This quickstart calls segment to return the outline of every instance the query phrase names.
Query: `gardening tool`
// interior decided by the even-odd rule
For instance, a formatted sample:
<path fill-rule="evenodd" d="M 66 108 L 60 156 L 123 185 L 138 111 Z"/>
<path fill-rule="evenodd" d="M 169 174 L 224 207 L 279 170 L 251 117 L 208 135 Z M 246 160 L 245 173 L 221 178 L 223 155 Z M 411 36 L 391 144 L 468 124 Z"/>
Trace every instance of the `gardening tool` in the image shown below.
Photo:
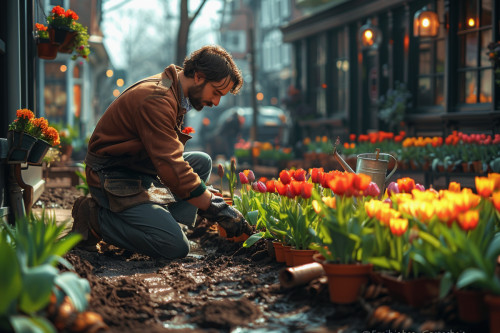
<path fill-rule="evenodd" d="M 380 149 L 378 147 L 375 153 L 365 153 L 357 155 L 356 172 L 354 172 L 350 166 L 344 161 L 337 151 L 337 146 L 339 143 L 339 139 L 336 140 L 333 152 L 335 158 L 341 165 L 344 169 L 346 171 L 359 174 L 362 173 L 371 176 L 372 181 L 378 185 L 381 195 L 384 193 L 387 182 L 397 169 L 397 161 L 395 157 L 386 153 L 380 153 Z M 386 176 L 387 171 L 390 158 L 394 159 L 395 163 L 394 167 L 390 173 Z"/>

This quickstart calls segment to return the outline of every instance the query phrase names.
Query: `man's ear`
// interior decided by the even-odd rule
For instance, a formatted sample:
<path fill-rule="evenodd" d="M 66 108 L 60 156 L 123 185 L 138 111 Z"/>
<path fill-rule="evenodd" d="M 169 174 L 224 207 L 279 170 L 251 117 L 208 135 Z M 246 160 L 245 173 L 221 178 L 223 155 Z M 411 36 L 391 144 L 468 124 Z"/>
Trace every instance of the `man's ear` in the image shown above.
<path fill-rule="evenodd" d="M 206 78 L 204 74 L 200 72 L 195 72 L 194 77 L 195 84 L 200 84 L 204 82 Z"/>

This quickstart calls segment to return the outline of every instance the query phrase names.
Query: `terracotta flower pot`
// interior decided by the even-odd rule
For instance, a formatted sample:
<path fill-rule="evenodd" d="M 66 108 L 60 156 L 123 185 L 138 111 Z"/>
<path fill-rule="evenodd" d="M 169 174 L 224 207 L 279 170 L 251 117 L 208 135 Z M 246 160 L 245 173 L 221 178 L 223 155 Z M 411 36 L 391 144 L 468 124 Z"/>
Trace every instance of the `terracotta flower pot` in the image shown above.
<path fill-rule="evenodd" d="M 479 323 L 486 320 L 487 307 L 484 298 L 484 292 L 475 290 L 454 289 L 454 295 L 457 302 L 458 312 L 460 320 L 467 323 Z"/>
<path fill-rule="evenodd" d="M 304 264 L 313 263 L 314 261 L 312 256 L 318 252 L 314 250 L 304 249 L 304 250 L 292 248 L 290 252 L 293 258 L 293 266 L 306 265 Z"/>
<path fill-rule="evenodd" d="M 315 254 L 313 259 L 322 265 L 328 280 L 330 300 L 334 303 L 343 304 L 347 304 L 355 302 L 358 298 L 362 286 L 368 282 L 373 266 L 372 264 L 363 264 L 359 263 L 351 264 L 337 264 L 327 262 L 321 254 Z"/>
<path fill-rule="evenodd" d="M 275 252 L 275 257 L 277 262 L 285 262 L 285 257 L 284 248 L 281 242 L 273 241 L 273 245 Z"/>
<path fill-rule="evenodd" d="M 495 333 L 500 332 L 500 296 L 496 295 L 486 295 L 485 298 L 485 302 L 489 310 L 489 321 L 490 331 L 491 333 Z"/>
<path fill-rule="evenodd" d="M 284 250 L 285 261 L 286 265 L 290 267 L 293 266 L 293 258 L 291 252 L 291 246 L 285 246 L 285 245 L 283 246 Z"/>
<path fill-rule="evenodd" d="M 395 300 L 405 303 L 413 307 L 420 307 L 430 302 L 439 296 L 440 279 L 422 278 L 407 280 L 402 280 L 387 274 L 380 274 L 381 281 L 386 287 L 390 296 Z"/>
<path fill-rule="evenodd" d="M 37 43 L 37 56 L 42 59 L 51 60 L 55 59 L 57 56 L 58 49 L 57 45 L 52 44 L 49 39 L 39 39 Z"/>

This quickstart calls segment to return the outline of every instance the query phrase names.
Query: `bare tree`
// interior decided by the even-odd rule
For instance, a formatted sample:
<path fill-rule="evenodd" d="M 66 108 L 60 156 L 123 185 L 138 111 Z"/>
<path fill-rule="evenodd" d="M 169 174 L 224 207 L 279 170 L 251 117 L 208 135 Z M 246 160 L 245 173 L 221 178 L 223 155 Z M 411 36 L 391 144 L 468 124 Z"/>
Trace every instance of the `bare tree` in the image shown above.
<path fill-rule="evenodd" d="M 193 22 L 199 14 L 207 1 L 208 0 L 203 0 L 192 16 L 189 16 L 189 0 L 180 0 L 180 16 L 178 34 L 177 42 L 176 59 L 176 64 L 182 65 L 187 53 L 187 45 L 190 27 Z"/>

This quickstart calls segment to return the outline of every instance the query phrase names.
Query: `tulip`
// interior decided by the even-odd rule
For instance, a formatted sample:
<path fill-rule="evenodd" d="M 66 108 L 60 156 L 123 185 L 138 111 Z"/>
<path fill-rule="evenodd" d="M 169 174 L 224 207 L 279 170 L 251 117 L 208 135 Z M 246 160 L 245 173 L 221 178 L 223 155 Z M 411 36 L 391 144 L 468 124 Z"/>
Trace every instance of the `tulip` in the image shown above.
<path fill-rule="evenodd" d="M 252 170 L 245 170 L 243 171 L 244 173 L 247 177 L 249 182 L 251 183 L 255 181 L 255 176 Z"/>
<path fill-rule="evenodd" d="M 424 185 L 422 185 L 418 183 L 415 185 L 415 189 L 416 189 L 423 192 L 424 190 L 425 192 L 425 188 Z"/>
<path fill-rule="evenodd" d="M 265 183 L 267 190 L 267 192 L 271 193 L 275 193 L 276 191 L 275 180 L 270 180 Z"/>
<path fill-rule="evenodd" d="M 500 213 L 500 191 L 493 193 L 492 198 L 493 204 L 497 211 Z"/>
<path fill-rule="evenodd" d="M 279 175 L 279 178 L 282 183 L 286 185 L 290 183 L 292 179 L 291 175 L 290 174 L 287 170 L 282 170 Z"/>
<path fill-rule="evenodd" d="M 390 197 L 391 197 L 393 193 L 400 193 L 398 185 L 396 182 L 391 182 L 387 187 L 386 191 L 389 198 Z"/>
<path fill-rule="evenodd" d="M 380 194 L 380 190 L 377 184 L 371 181 L 367 188 L 363 191 L 363 195 L 365 196 L 378 197 Z"/>
<path fill-rule="evenodd" d="M 247 176 L 242 172 L 240 172 L 239 175 L 240 180 L 241 184 L 248 184 L 249 182 L 249 180 Z"/>
<path fill-rule="evenodd" d="M 488 197 L 492 194 L 495 187 L 495 180 L 491 178 L 483 177 L 475 177 L 475 182 L 477 193 L 482 197 L 486 198 Z"/>
<path fill-rule="evenodd" d="M 313 183 L 317 184 L 321 184 L 322 182 L 324 171 L 324 169 L 322 168 L 314 168 L 310 170 L 311 175 L 311 179 Z"/>
<path fill-rule="evenodd" d="M 305 170 L 300 168 L 301 169 L 296 169 L 293 174 L 293 178 L 298 181 L 305 181 L 306 179 L 306 172 Z"/>
<path fill-rule="evenodd" d="M 308 182 L 301 182 L 300 185 L 301 192 L 300 194 L 302 198 L 306 199 L 310 198 L 312 194 L 313 184 Z"/>
<path fill-rule="evenodd" d="M 457 220 L 459 225 L 462 229 L 462 230 L 466 231 L 474 229 L 477 225 L 479 221 L 479 211 L 475 210 L 470 210 L 463 213 L 459 214 Z"/>
<path fill-rule="evenodd" d="M 392 233 L 396 236 L 401 236 L 407 231 L 408 227 L 408 219 L 402 218 L 391 218 L 389 224 L 390 229 Z"/>

